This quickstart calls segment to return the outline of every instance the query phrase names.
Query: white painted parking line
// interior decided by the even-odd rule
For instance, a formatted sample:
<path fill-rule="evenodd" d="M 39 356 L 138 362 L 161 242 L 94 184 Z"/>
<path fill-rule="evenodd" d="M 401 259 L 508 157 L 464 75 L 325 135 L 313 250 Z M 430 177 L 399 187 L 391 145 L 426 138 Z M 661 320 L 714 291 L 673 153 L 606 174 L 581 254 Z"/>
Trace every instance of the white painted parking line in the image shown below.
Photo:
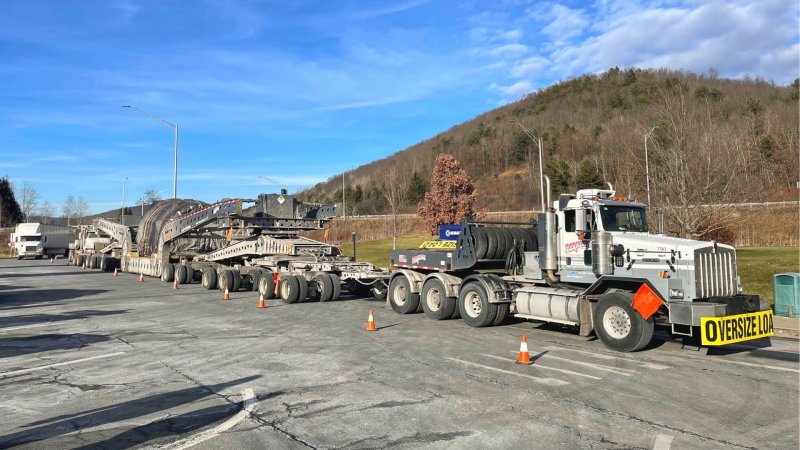
<path fill-rule="evenodd" d="M 61 322 L 48 322 L 46 323 L 34 324 L 21 326 L 4 328 L 0 328 L 0 332 L 6 332 L 24 329 L 42 327 L 61 324 Z"/>
<path fill-rule="evenodd" d="M 599 359 L 612 360 L 619 360 L 626 361 L 644 368 L 656 370 L 665 370 L 670 368 L 670 366 L 661 365 L 637 360 L 630 357 L 621 357 L 581 350 L 563 347 L 544 347 L 545 349 L 553 351 L 563 351 L 574 352 L 588 355 Z"/>
<path fill-rule="evenodd" d="M 600 380 L 603 378 L 595 376 L 578 372 L 575 372 L 570 370 L 551 367 L 545 366 L 537 362 L 534 363 L 534 367 L 544 369 L 556 371 L 569 374 L 588 378 L 596 380 Z M 514 362 L 513 360 L 488 354 L 481 353 L 481 355 L 487 357 L 504 361 L 509 362 Z"/>
<path fill-rule="evenodd" d="M 0 378 L 3 378 L 17 375 L 50 368 L 81 363 L 83 362 L 106 358 L 120 355 L 126 352 L 117 352 L 112 354 L 101 355 L 74 360 L 42 366 L 34 367 L 35 368 L 22 369 L 14 371 L 4 372 L 0 373 Z"/>
<path fill-rule="evenodd" d="M 592 363 L 565 358 L 558 357 L 548 353 L 547 357 L 548 361 L 553 359 L 593 368 L 599 370 L 614 373 L 625 376 L 630 376 L 636 372 L 634 371 L 610 367 L 599 364 Z M 513 351 L 512 351 L 512 353 L 518 353 Z"/>
<path fill-rule="evenodd" d="M 733 364 L 737 364 L 747 366 L 760 368 L 764 368 L 774 370 L 791 372 L 800 373 L 800 369 L 796 369 L 792 368 L 776 366 L 767 365 L 752 363 L 722 359 L 710 357 L 705 357 L 709 361 L 720 362 Z"/>
<path fill-rule="evenodd" d="M 160 447 L 147 447 L 151 449 L 157 448 L 163 450 L 183 450 L 208 440 L 232 428 L 246 418 L 252 413 L 256 403 L 253 389 L 246 389 L 241 392 L 243 399 L 243 408 L 237 414 L 218 426 L 200 433 L 196 435 L 188 437 Z"/>
<path fill-rule="evenodd" d="M 571 383 L 561 380 L 549 378 L 544 378 L 523 374 L 509 370 L 501 369 L 455 358 L 449 357 L 447 359 L 459 362 L 463 364 L 507 374 L 530 379 L 536 381 L 536 382 L 553 386 L 563 386 Z"/>
<path fill-rule="evenodd" d="M 670 450 L 671 443 L 675 436 L 663 434 L 657 434 L 653 447 L 653 450 Z"/>

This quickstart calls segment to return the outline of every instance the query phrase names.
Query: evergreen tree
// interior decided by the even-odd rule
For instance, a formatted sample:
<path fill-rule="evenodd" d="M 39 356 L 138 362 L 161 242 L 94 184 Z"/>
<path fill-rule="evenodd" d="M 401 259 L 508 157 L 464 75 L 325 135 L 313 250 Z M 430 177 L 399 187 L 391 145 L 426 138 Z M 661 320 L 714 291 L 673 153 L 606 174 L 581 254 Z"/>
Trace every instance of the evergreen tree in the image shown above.
<path fill-rule="evenodd" d="M 13 187 L 10 182 L 8 176 L 0 177 L 0 227 L 12 227 L 23 221 L 23 216 L 22 211 L 15 198 Z"/>
<path fill-rule="evenodd" d="M 415 170 L 410 178 L 405 198 L 407 203 L 413 205 L 419 204 L 424 198 L 427 187 L 425 181 L 419 173 Z"/>
<path fill-rule="evenodd" d="M 545 173 L 550 177 L 552 186 L 551 187 L 554 193 L 558 194 L 571 191 L 572 179 L 569 166 L 566 162 L 561 159 L 555 154 L 547 159 L 545 166 Z"/>
<path fill-rule="evenodd" d="M 588 159 L 583 159 L 578 168 L 576 179 L 576 184 L 578 189 L 595 188 L 601 188 L 605 186 L 602 174 L 597 169 L 594 163 Z"/>

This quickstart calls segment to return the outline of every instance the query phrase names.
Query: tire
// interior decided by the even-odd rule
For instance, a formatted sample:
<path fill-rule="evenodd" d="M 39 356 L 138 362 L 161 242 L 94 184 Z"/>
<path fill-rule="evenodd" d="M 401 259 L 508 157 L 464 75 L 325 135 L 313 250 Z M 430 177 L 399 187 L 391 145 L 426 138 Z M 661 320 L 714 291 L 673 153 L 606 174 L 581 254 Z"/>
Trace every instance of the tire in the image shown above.
<path fill-rule="evenodd" d="M 77 266 L 81 267 L 85 264 L 86 260 L 85 256 L 84 255 L 80 255 L 77 257 L 76 264 Z M 16 258 L 19 259 L 23 259 L 20 257 Z"/>
<path fill-rule="evenodd" d="M 233 280 L 231 292 L 235 292 L 239 291 L 242 285 L 242 278 L 240 272 L 237 270 L 229 270 L 231 271 Z"/>
<path fill-rule="evenodd" d="M 458 300 L 458 304 L 461 317 L 467 324 L 473 327 L 484 327 L 492 325 L 497 316 L 497 305 L 489 302 L 487 292 L 480 283 L 475 282 L 469 284 L 461 289 Z"/>
<path fill-rule="evenodd" d="M 107 272 L 110 261 L 110 257 L 105 256 L 107 255 L 102 255 L 100 258 L 99 265 L 99 269 L 104 272 Z"/>
<path fill-rule="evenodd" d="M 525 229 L 526 232 L 530 238 L 530 246 L 528 251 L 539 251 L 538 232 L 536 225 L 531 229 Z"/>
<path fill-rule="evenodd" d="M 262 273 L 260 270 L 252 270 L 250 273 L 249 279 L 249 283 L 248 287 L 249 287 L 251 291 L 257 291 Z"/>
<path fill-rule="evenodd" d="M 388 291 L 389 295 L 389 300 L 393 310 L 400 314 L 408 314 L 416 312 L 419 306 L 420 296 L 418 293 L 411 293 L 410 282 L 406 276 L 401 275 L 393 278 L 390 283 Z"/>
<path fill-rule="evenodd" d="M 383 281 L 376 281 L 371 288 L 371 292 L 373 296 L 376 300 L 385 300 L 387 295 L 388 288 Z"/>
<path fill-rule="evenodd" d="M 223 269 L 218 276 L 218 287 L 220 290 L 224 290 L 227 288 L 229 292 L 233 292 L 234 282 L 234 278 L 233 271 L 229 269 Z"/>
<path fill-rule="evenodd" d="M 445 287 L 439 279 L 431 278 L 424 283 L 421 293 L 420 299 L 425 315 L 434 320 L 443 320 L 451 318 L 457 306 L 457 300 L 451 297 L 447 297 Z"/>
<path fill-rule="evenodd" d="M 338 300 L 340 296 L 341 292 L 341 281 L 338 275 L 331 273 L 327 273 L 328 277 L 330 277 L 333 287 L 333 295 L 331 300 Z"/>
<path fill-rule="evenodd" d="M 527 251 L 528 242 L 529 238 L 526 235 L 522 229 L 516 228 L 511 230 L 514 240 L 514 244 L 523 251 Z"/>
<path fill-rule="evenodd" d="M 202 274 L 201 283 L 203 287 L 207 290 L 211 290 L 216 288 L 217 284 L 217 276 L 216 272 L 213 267 L 207 267 L 203 269 Z"/>
<path fill-rule="evenodd" d="M 511 238 L 507 229 L 501 228 L 495 228 L 498 235 L 498 243 L 494 259 L 501 259 L 505 260 L 507 254 L 511 244 Z"/>
<path fill-rule="evenodd" d="M 612 293 L 601 297 L 594 312 L 595 333 L 600 341 L 610 349 L 621 352 L 630 352 L 638 350 L 647 345 L 652 338 L 654 330 L 653 316 L 646 320 L 632 308 L 632 293 Z"/>
<path fill-rule="evenodd" d="M 476 226 L 473 231 L 473 235 L 475 240 L 476 259 L 485 259 L 488 245 L 487 240 L 487 236 L 484 230 L 480 227 Z"/>
<path fill-rule="evenodd" d="M 175 272 L 175 268 L 173 264 L 167 263 L 163 268 L 161 276 L 162 281 L 166 282 L 170 282 L 174 281 Z"/>
<path fill-rule="evenodd" d="M 486 259 L 494 259 L 494 256 L 497 250 L 497 248 L 499 237 L 496 230 L 491 227 L 485 227 L 484 230 L 487 236 L 487 246 Z"/>
<path fill-rule="evenodd" d="M 302 275 L 295 275 L 295 278 L 297 278 L 299 289 L 299 302 L 304 302 L 307 300 L 309 292 L 309 284 L 307 279 Z"/>
<path fill-rule="evenodd" d="M 262 272 L 260 278 L 259 277 L 258 289 L 261 294 L 263 294 L 265 299 L 270 299 L 274 297 L 275 289 L 275 284 L 271 270 L 270 272 Z"/>
<path fill-rule="evenodd" d="M 300 298 L 300 287 L 297 279 L 295 276 L 288 274 L 283 274 L 279 279 L 279 292 L 281 300 L 285 303 L 289 304 L 298 302 Z"/>
<path fill-rule="evenodd" d="M 179 286 L 180 285 L 187 284 L 188 274 L 187 267 L 182 264 L 177 264 L 175 268 L 175 280 Z"/>
<path fill-rule="evenodd" d="M 494 321 L 492 322 L 492 326 L 496 326 L 500 325 L 506 321 L 509 315 L 509 303 L 502 303 L 497 305 L 497 315 Z"/>
<path fill-rule="evenodd" d="M 333 282 L 331 278 L 325 273 L 320 273 L 313 278 L 312 282 L 316 284 L 315 292 L 314 298 L 322 302 L 326 302 L 331 300 L 333 296 Z"/>

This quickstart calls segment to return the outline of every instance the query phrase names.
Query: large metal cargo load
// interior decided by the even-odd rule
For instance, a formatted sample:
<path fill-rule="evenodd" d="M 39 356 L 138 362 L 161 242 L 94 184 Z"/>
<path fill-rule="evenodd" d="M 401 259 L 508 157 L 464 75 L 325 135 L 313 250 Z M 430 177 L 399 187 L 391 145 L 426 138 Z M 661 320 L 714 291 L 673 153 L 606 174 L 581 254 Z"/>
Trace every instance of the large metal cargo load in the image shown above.
<path fill-rule="evenodd" d="M 159 203 L 144 216 L 137 227 L 128 227 L 102 219 L 95 221 L 96 229 L 111 237 L 112 242 L 98 254 L 84 255 L 84 261 L 89 267 L 111 270 L 118 266 L 122 271 L 161 278 L 165 282 L 181 284 L 200 282 L 207 289 L 260 290 L 266 298 L 279 297 L 286 303 L 302 302 L 309 298 L 324 301 L 337 299 L 343 287 L 353 293 L 364 294 L 369 292 L 379 298 L 385 297 L 388 272 L 343 256 L 339 247 L 302 236 L 299 232 L 323 229 L 335 215 L 334 205 L 305 204 L 283 191 L 279 194 L 260 194 L 257 199 L 225 199 L 211 205 L 193 200 L 170 200 Z M 245 210 L 244 204 L 254 204 Z"/>
<path fill-rule="evenodd" d="M 44 257 L 67 256 L 70 243 L 74 240 L 75 234 L 75 228 L 39 223 L 21 223 L 17 225 L 14 234 L 14 246 L 16 253 L 17 259 L 21 259 L 25 257 L 31 257 L 36 259 L 40 259 Z"/>

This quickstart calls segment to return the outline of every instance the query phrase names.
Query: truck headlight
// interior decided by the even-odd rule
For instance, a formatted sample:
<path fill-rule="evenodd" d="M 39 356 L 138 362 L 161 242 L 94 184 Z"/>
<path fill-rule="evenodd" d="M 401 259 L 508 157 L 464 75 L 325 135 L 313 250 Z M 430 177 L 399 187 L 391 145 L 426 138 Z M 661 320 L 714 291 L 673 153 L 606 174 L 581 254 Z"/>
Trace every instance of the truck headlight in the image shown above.
<path fill-rule="evenodd" d="M 670 299 L 683 299 L 684 297 L 684 293 L 682 289 L 676 289 L 670 288 L 669 291 L 669 295 Z"/>

